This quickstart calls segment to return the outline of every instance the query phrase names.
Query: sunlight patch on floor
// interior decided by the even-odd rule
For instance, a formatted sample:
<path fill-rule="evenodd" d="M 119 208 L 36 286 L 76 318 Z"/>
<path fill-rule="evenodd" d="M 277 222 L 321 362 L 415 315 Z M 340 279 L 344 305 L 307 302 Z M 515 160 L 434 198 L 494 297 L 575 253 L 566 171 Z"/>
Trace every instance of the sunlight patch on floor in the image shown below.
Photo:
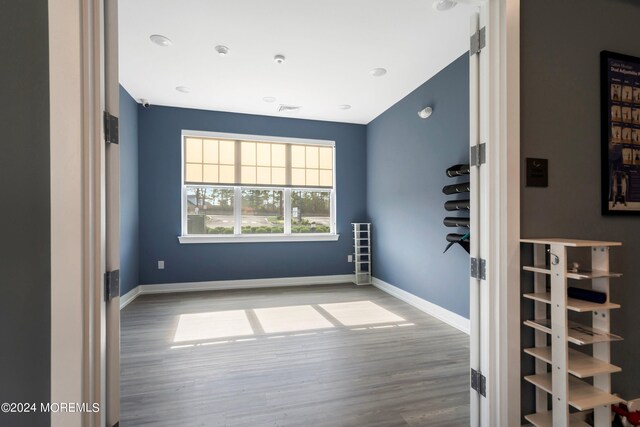
<path fill-rule="evenodd" d="M 351 302 L 324 304 L 320 304 L 320 307 L 325 310 L 344 325 L 349 326 L 364 325 L 382 323 L 403 322 L 406 320 L 399 316 L 370 301 L 356 301 Z"/>
<path fill-rule="evenodd" d="M 254 311 L 263 329 L 267 333 L 276 333 L 300 331 L 318 329 L 331 328 L 335 327 L 329 321 L 310 305 L 302 305 L 300 306 L 277 307 L 256 309 Z"/>
<path fill-rule="evenodd" d="M 254 334 L 245 311 L 243 310 L 233 310 L 229 311 L 224 311 L 200 313 L 192 313 L 180 315 L 173 341 L 175 343 L 190 341 L 215 339 L 234 336 L 245 336 Z"/>
<path fill-rule="evenodd" d="M 335 332 L 336 321 L 354 331 L 391 328 L 401 326 L 412 326 L 414 323 L 398 323 L 407 321 L 403 318 L 370 301 L 357 301 L 353 302 L 319 304 L 322 310 L 310 305 L 287 306 L 252 309 L 265 334 L 274 334 L 289 333 L 268 338 L 282 338 L 286 336 L 302 336 L 311 335 L 316 333 L 297 333 L 307 331 L 324 329 L 324 333 Z M 235 342 L 255 341 L 255 332 L 250 323 L 248 310 L 230 310 L 217 312 L 189 313 L 179 315 L 177 327 L 173 338 L 174 348 L 179 348 Z M 195 341 L 210 341 L 206 343 L 183 344 Z"/>

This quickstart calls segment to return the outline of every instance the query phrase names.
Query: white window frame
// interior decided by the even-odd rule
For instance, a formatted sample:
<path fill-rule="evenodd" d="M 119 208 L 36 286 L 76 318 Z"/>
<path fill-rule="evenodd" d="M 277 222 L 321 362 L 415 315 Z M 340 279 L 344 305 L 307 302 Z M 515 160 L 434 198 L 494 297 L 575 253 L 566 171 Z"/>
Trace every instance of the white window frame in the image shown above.
<path fill-rule="evenodd" d="M 188 130 L 183 130 L 181 134 L 181 234 L 178 238 L 180 244 L 223 243 L 289 242 L 312 241 L 338 241 L 336 214 L 337 210 L 336 201 L 337 182 L 336 177 L 336 162 L 335 141 L 256 135 L 238 134 Z M 231 186 L 227 185 L 202 185 L 202 187 L 234 188 L 234 234 L 218 235 L 187 235 L 187 205 L 185 177 L 184 147 L 185 137 L 198 137 L 256 142 L 268 142 L 288 144 L 330 146 L 334 149 L 333 162 L 333 188 L 313 187 L 292 187 L 270 186 L 242 185 Z M 248 189 L 279 190 L 284 191 L 284 213 L 285 225 L 283 234 L 241 234 L 242 204 L 241 192 L 243 188 Z M 330 191 L 330 233 L 291 233 L 291 191 Z"/>

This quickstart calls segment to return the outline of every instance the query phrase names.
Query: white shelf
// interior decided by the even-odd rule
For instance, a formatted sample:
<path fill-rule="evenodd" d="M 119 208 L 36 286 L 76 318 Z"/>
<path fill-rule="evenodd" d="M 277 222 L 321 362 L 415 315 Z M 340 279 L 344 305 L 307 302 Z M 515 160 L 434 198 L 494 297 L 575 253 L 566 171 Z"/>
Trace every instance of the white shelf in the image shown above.
<path fill-rule="evenodd" d="M 594 328 L 575 322 L 568 322 L 568 341 L 578 345 L 589 345 L 598 343 L 618 341 L 622 340 L 622 337 Z M 528 320 L 524 321 L 525 325 L 546 333 L 551 335 L 551 323 L 550 319 L 544 319 L 540 320 Z"/>
<path fill-rule="evenodd" d="M 525 416 L 528 421 L 537 427 L 572 426 L 588 426 L 585 413 L 570 413 L 571 407 L 582 411 L 592 409 L 594 427 L 609 427 L 611 423 L 611 405 L 623 400 L 611 394 L 611 373 L 621 372 L 621 368 L 610 363 L 610 342 L 622 340 L 619 336 L 610 333 L 610 321 L 609 310 L 621 308 L 619 304 L 608 301 L 610 293 L 610 278 L 620 277 L 621 273 L 609 272 L 610 247 L 621 246 L 621 242 L 551 238 L 521 239 L 522 243 L 533 243 L 533 265 L 522 266 L 523 270 L 536 273 L 533 278 L 533 293 L 526 293 L 523 297 L 534 301 L 534 320 L 525 320 L 523 324 L 536 330 L 534 348 L 523 349 L 525 353 L 535 358 L 535 375 L 525 376 L 525 380 L 536 386 L 535 399 L 536 413 Z M 591 290 L 604 294 L 606 301 L 602 304 L 568 297 L 569 280 L 590 280 Z M 590 248 L 591 262 L 585 269 L 571 271 L 570 262 L 572 248 Z M 588 326 L 568 320 L 567 310 L 578 312 L 593 312 Z M 569 342 L 578 345 L 593 345 L 590 355 L 569 346 Z M 577 378 L 592 378 L 592 385 Z M 545 264 L 549 262 L 549 252 L 554 263 L 550 266 Z"/>
<path fill-rule="evenodd" d="M 533 414 L 525 415 L 525 419 L 536 427 L 553 427 L 553 420 L 552 418 L 553 414 L 552 410 L 547 412 L 542 412 Z M 584 420 L 588 413 L 588 412 L 578 412 L 570 415 L 570 427 L 592 427 L 587 423 Z"/>
<path fill-rule="evenodd" d="M 619 304 L 608 302 L 602 304 L 571 298 L 567 298 L 567 309 L 577 312 L 587 312 L 592 311 L 616 309 L 620 308 Z M 550 304 L 551 302 L 551 293 L 529 293 L 522 296 L 526 298 Z"/>
<path fill-rule="evenodd" d="M 371 283 L 371 276 L 367 273 L 354 273 L 356 277 L 356 284 L 359 285 L 370 285 Z"/>
<path fill-rule="evenodd" d="M 596 407 L 609 405 L 619 403 L 624 400 L 620 398 L 596 388 L 591 385 L 572 376 L 569 376 L 569 382 L 568 401 L 571 406 L 581 411 L 595 408 Z M 525 376 L 525 380 L 548 393 L 552 394 L 552 378 L 551 373 Z"/>
<path fill-rule="evenodd" d="M 529 238 L 527 239 L 521 239 L 520 242 L 524 243 L 543 244 L 548 245 L 553 244 L 557 244 L 569 247 L 609 247 L 620 246 L 623 244 L 620 242 L 598 241 L 588 240 L 573 239 L 551 238 Z"/>
<path fill-rule="evenodd" d="M 371 278 L 370 227 L 370 223 L 352 223 L 354 239 L 354 257 L 353 261 L 355 266 L 354 277 L 355 284 L 360 285 L 367 285 L 371 284 Z"/>
<path fill-rule="evenodd" d="M 610 278 L 614 278 L 621 277 L 623 274 L 613 272 L 593 270 L 588 271 L 585 270 L 576 272 L 567 271 L 567 278 L 577 280 L 587 280 L 606 277 Z M 549 266 L 523 266 L 523 270 L 538 273 L 550 275 L 551 271 Z"/>
<path fill-rule="evenodd" d="M 573 349 L 569 349 L 568 354 L 568 372 L 573 375 L 579 378 L 585 378 L 592 377 L 596 375 L 609 374 L 621 371 L 621 368 L 594 358 L 584 353 Z M 537 347 L 533 348 L 524 349 L 524 352 L 532 356 L 549 364 L 552 363 L 551 347 Z"/>

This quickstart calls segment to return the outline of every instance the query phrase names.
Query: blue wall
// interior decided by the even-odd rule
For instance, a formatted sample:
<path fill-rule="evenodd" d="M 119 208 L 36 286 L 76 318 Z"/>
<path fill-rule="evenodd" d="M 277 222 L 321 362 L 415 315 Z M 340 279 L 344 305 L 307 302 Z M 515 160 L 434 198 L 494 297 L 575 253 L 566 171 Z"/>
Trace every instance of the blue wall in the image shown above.
<path fill-rule="evenodd" d="M 137 286 L 139 281 L 138 262 L 139 247 L 138 236 L 139 232 L 138 185 L 138 105 L 124 88 L 120 85 L 119 120 L 121 185 L 120 186 L 120 250 L 121 256 L 120 295 L 124 294 Z"/>
<path fill-rule="evenodd" d="M 465 317 L 469 317 L 469 255 L 457 244 L 444 255 L 445 235 L 457 230 L 444 227 L 442 221 L 446 214 L 443 203 L 450 198 L 442 194 L 442 187 L 461 180 L 446 177 L 444 169 L 456 163 L 468 163 L 469 110 L 469 92 L 468 55 L 465 54 L 378 117 L 367 126 L 367 211 L 373 226 L 373 272 L 375 277 Z M 433 115 L 427 120 L 419 119 L 417 112 L 427 106 L 433 106 Z"/>
<path fill-rule="evenodd" d="M 348 274 L 353 272 L 353 265 L 347 262 L 347 255 L 352 253 L 350 223 L 364 220 L 366 216 L 366 127 L 361 125 L 281 118 L 168 107 L 153 106 L 147 109 L 139 107 L 139 142 L 140 284 L 148 284 L 323 275 Z M 179 244 L 177 237 L 181 232 L 181 133 L 182 129 L 261 135 L 332 140 L 336 143 L 337 231 L 342 234 L 339 241 L 262 243 L 204 244 Z M 165 270 L 157 270 L 157 260 L 165 260 Z"/>

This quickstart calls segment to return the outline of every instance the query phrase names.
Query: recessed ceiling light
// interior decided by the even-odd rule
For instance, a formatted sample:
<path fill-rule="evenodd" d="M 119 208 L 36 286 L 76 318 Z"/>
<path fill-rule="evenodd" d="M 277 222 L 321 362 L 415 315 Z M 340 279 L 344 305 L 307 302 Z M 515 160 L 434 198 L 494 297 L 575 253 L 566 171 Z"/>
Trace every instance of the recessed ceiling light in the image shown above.
<path fill-rule="evenodd" d="M 378 77 L 384 76 L 387 72 L 388 71 L 384 68 L 374 68 L 369 71 L 369 72 L 371 76 Z"/>
<path fill-rule="evenodd" d="M 274 61 L 278 64 L 280 64 L 284 62 L 286 58 L 285 57 L 285 56 L 281 54 L 278 54 L 274 56 Z"/>
<path fill-rule="evenodd" d="M 190 92 L 190 88 L 185 86 L 177 86 L 175 89 L 180 92 L 183 93 L 188 93 Z"/>
<path fill-rule="evenodd" d="M 338 108 L 342 110 L 347 110 L 351 109 L 351 105 L 347 104 L 341 104 L 343 105 L 339 105 Z"/>
<path fill-rule="evenodd" d="M 276 101 L 276 98 L 271 96 L 268 96 L 263 98 L 263 101 L 268 103 L 272 103 Z"/>
<path fill-rule="evenodd" d="M 451 9 L 456 6 L 457 2 L 453 0 L 435 0 L 433 3 L 433 8 L 438 11 L 446 11 Z"/>
<path fill-rule="evenodd" d="M 301 106 L 287 105 L 282 104 L 282 105 L 279 106 L 278 111 L 280 112 L 291 113 L 295 113 L 299 111 L 302 107 Z"/>
<path fill-rule="evenodd" d="M 219 55 L 222 56 L 226 56 L 229 52 L 229 48 L 223 45 L 219 45 L 214 48 Z"/>
<path fill-rule="evenodd" d="M 172 45 L 172 41 L 166 37 L 161 35 L 155 34 L 150 36 L 150 40 L 154 43 L 160 46 L 165 47 Z"/>

